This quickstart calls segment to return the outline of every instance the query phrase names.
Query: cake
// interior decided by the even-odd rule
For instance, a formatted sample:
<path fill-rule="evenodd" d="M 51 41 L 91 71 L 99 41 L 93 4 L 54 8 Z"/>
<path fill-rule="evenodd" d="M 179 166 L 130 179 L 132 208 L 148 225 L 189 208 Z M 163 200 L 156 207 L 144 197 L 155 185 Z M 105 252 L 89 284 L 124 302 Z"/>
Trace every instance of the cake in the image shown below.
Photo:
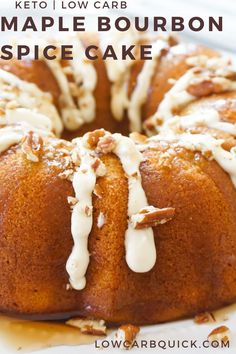
<path fill-rule="evenodd" d="M 56 61 L 49 63 L 44 60 L 0 62 L 0 108 L 1 112 L 0 155 L 0 311 L 5 314 L 37 319 L 64 319 L 78 316 L 104 320 L 109 323 L 151 324 L 173 320 L 216 309 L 236 301 L 236 156 L 235 152 L 236 118 L 236 74 L 230 62 L 213 50 L 197 45 L 177 43 L 172 36 L 152 39 L 155 55 L 152 61 L 144 62 L 139 61 L 119 63 L 97 60 L 93 64 L 82 60 L 79 64 Z M 78 49 L 95 39 L 93 35 L 74 40 Z M 133 40 L 150 42 L 150 38 L 133 36 Z"/>

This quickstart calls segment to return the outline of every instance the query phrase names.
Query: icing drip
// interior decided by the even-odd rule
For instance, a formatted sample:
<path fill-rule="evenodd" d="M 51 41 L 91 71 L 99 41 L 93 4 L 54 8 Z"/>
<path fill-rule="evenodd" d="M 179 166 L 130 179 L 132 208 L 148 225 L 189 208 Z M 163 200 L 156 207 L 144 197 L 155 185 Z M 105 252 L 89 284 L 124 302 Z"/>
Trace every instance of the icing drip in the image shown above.
<path fill-rule="evenodd" d="M 0 129 L 0 153 L 4 152 L 12 146 L 20 143 L 25 135 L 31 131 L 32 131 L 41 135 L 39 136 L 52 136 L 51 133 L 43 129 L 39 129 L 37 126 L 35 127 L 31 125 L 30 126 L 27 122 L 23 122 L 17 125 L 9 126 Z"/>
<path fill-rule="evenodd" d="M 130 269 L 139 273 L 147 272 L 152 269 L 156 261 L 156 251 L 153 232 L 151 227 L 139 230 L 135 229 L 131 221 L 132 216 L 148 205 L 147 199 L 142 184 L 141 175 L 139 169 L 140 164 L 142 161 L 142 156 L 133 142 L 130 138 L 122 136 L 119 134 L 113 134 L 116 141 L 116 146 L 113 151 L 119 158 L 128 179 L 128 189 L 129 193 L 128 204 L 128 227 L 126 231 L 125 237 L 126 261 Z"/>
<path fill-rule="evenodd" d="M 76 172 L 74 173 L 72 182 L 77 202 L 73 207 L 71 221 L 71 231 L 74 242 L 74 247 L 66 265 L 66 269 L 70 277 L 70 282 L 72 287 L 77 290 L 81 290 L 85 287 L 86 283 L 85 275 L 89 264 L 88 237 L 92 228 L 93 221 L 93 217 L 92 194 L 95 188 L 96 180 L 97 175 L 103 175 L 106 171 L 99 169 L 95 171 L 93 167 L 96 158 L 92 150 L 86 147 L 85 140 L 82 138 L 75 140 L 77 146 L 75 151 L 78 153 L 80 161 L 80 165 Z"/>
<path fill-rule="evenodd" d="M 130 130 L 139 132 L 142 130 L 141 121 L 141 108 L 144 103 L 147 96 L 151 81 L 156 65 L 157 60 L 161 57 L 162 51 L 169 48 L 168 37 L 156 40 L 152 45 L 152 53 L 153 59 L 145 62 L 141 71 L 137 79 L 137 84 L 130 98 L 128 96 L 128 84 L 130 76 L 130 69 L 134 63 L 131 59 L 125 60 L 121 60 L 120 55 L 121 49 L 124 44 L 129 45 L 138 43 L 142 37 L 136 32 L 132 30 L 130 30 L 124 40 L 122 33 L 115 33 L 112 38 L 112 44 L 118 54 L 118 60 L 110 59 L 105 61 L 108 77 L 112 84 L 111 91 L 111 110 L 114 118 L 120 121 L 123 119 L 125 111 L 127 110 L 128 116 L 130 123 Z M 102 37 L 101 41 L 101 45 L 105 48 L 107 44 L 106 37 Z M 110 36 L 109 38 L 109 44 L 111 41 Z"/>
<path fill-rule="evenodd" d="M 96 107 L 95 99 L 93 94 L 97 81 L 97 75 L 94 67 L 85 57 L 83 46 L 79 39 L 80 38 L 74 38 L 72 42 L 74 51 L 72 63 L 70 61 L 68 66 L 63 67 L 61 60 L 46 60 L 47 65 L 48 65 L 57 81 L 61 91 L 60 104 L 62 117 L 65 127 L 69 130 L 76 130 L 85 123 L 88 123 L 94 120 Z M 68 77 L 72 75 L 73 77 L 73 83 Z"/>
<path fill-rule="evenodd" d="M 112 84 L 111 93 L 111 110 L 113 115 L 116 120 L 120 121 L 123 119 L 126 108 L 127 109 L 129 101 L 128 98 L 127 86 L 129 78 L 130 69 L 134 62 L 134 61 L 128 58 L 127 60 L 122 60 L 121 55 L 121 49 L 123 44 L 128 46 L 136 44 L 140 38 L 137 31 L 130 30 L 128 30 L 125 37 L 122 32 L 117 32 L 112 34 L 106 35 L 101 36 L 101 46 L 103 50 L 107 47 L 108 43 L 112 45 L 114 49 L 117 54 L 118 60 L 110 59 L 108 58 L 105 62 L 108 77 Z"/>
<path fill-rule="evenodd" d="M 19 143 L 20 142 L 22 138 L 22 134 L 19 132 L 12 130 L 0 129 L 0 153 L 1 153 L 5 151 L 12 146 Z"/>
<path fill-rule="evenodd" d="M 160 58 L 162 51 L 169 48 L 169 46 L 166 41 L 161 40 L 157 40 L 153 45 L 153 60 L 149 61 L 145 61 L 143 68 L 137 79 L 137 84 L 132 94 L 128 107 L 128 115 L 130 122 L 130 130 L 139 132 L 142 131 L 141 112 L 141 108 L 145 101 L 147 97 L 149 88 L 151 83 L 151 80 L 155 70 L 157 61 Z"/>
<path fill-rule="evenodd" d="M 211 108 L 207 108 L 200 111 L 194 112 L 188 115 L 182 116 L 175 116 L 166 122 L 160 127 L 159 132 L 159 136 L 165 137 L 166 136 L 174 136 L 179 135 L 181 131 L 186 130 L 200 126 L 204 126 L 213 129 L 217 130 L 236 136 L 236 125 L 228 122 L 221 121 L 219 114 L 215 109 Z"/>
<path fill-rule="evenodd" d="M 204 153 L 211 152 L 212 154 L 212 158 L 214 158 L 216 162 L 220 165 L 223 170 L 229 174 L 234 185 L 236 188 L 236 147 L 232 147 L 230 151 L 223 149 L 222 145 L 225 141 L 221 139 L 216 139 L 210 135 L 196 134 L 190 134 L 186 133 L 181 136 L 179 140 L 179 144 L 184 147 L 188 149 L 194 150 L 198 150 Z"/>
<path fill-rule="evenodd" d="M 223 170 L 229 174 L 234 185 L 236 188 L 236 147 L 232 147 L 230 151 L 225 150 L 222 145 L 226 141 L 223 139 L 217 139 L 207 133 L 201 134 L 193 134 L 189 132 L 182 131 L 189 128 L 193 128 L 200 124 L 209 128 L 211 128 L 231 134 L 232 136 L 236 136 L 236 125 L 226 122 L 221 122 L 218 112 L 213 109 L 207 109 L 200 112 L 195 113 L 185 116 L 176 116 L 172 119 L 165 122 L 161 128 L 159 134 L 149 139 L 149 143 L 156 140 L 168 140 L 178 144 L 178 145 L 190 150 L 203 152 L 203 154 L 207 154 L 219 164 Z"/>
<path fill-rule="evenodd" d="M 56 134 L 60 135 L 62 128 L 62 124 L 56 109 L 53 104 L 51 95 L 43 92 L 35 85 L 24 81 L 12 74 L 0 69 L 0 125 L 9 124 L 21 121 L 26 121 L 31 124 L 35 125 L 35 121 L 38 127 L 43 127 L 48 130 L 54 130 Z"/>
<path fill-rule="evenodd" d="M 158 121 L 161 120 L 163 123 L 173 117 L 174 112 L 180 109 L 201 96 L 190 94 L 187 89 L 192 85 L 200 85 L 205 82 L 209 82 L 216 86 L 218 91 L 216 92 L 223 92 L 236 90 L 236 81 L 231 80 L 229 75 L 233 73 L 233 69 L 225 59 L 219 58 L 214 58 L 210 59 L 204 56 L 199 56 L 190 58 L 187 61 L 189 65 L 198 65 L 198 67 L 194 67 L 188 70 L 183 76 L 178 79 L 170 90 L 166 93 L 155 114 L 150 119 L 152 122 L 155 129 L 159 131 Z M 223 69 L 222 68 L 223 63 L 229 65 Z"/>

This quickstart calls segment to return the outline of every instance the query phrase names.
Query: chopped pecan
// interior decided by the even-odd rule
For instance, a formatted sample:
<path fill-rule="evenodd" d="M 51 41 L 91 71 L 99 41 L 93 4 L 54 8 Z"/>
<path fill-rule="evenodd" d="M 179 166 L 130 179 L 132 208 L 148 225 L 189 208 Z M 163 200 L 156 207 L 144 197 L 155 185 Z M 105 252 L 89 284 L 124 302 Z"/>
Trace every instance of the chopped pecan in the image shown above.
<path fill-rule="evenodd" d="M 91 166 L 94 170 L 95 172 L 97 170 L 101 162 L 102 161 L 98 158 L 95 158 Z"/>
<path fill-rule="evenodd" d="M 85 319 L 77 317 L 75 318 L 73 318 L 67 321 L 66 324 L 73 327 L 79 328 L 81 332 L 85 334 L 101 336 L 106 335 L 106 331 L 107 329 L 105 325 L 105 321 L 101 320 L 97 320 Z"/>
<path fill-rule="evenodd" d="M 103 162 L 98 158 L 94 158 L 94 160 L 91 166 L 96 173 L 97 176 L 104 176 L 106 173 L 106 168 Z"/>
<path fill-rule="evenodd" d="M 89 217 L 92 215 L 93 207 L 91 206 L 86 206 L 84 211 L 86 216 Z"/>
<path fill-rule="evenodd" d="M 178 37 L 172 34 L 170 34 L 168 38 L 168 43 L 171 47 L 177 45 L 179 43 L 179 39 L 177 38 Z"/>
<path fill-rule="evenodd" d="M 79 150 L 77 149 L 73 149 L 71 155 L 72 162 L 76 165 L 74 166 L 80 166 L 81 160 L 79 154 Z"/>
<path fill-rule="evenodd" d="M 156 127 L 159 126 L 163 125 L 163 119 L 160 117 L 153 117 L 155 116 L 148 118 L 143 124 L 144 129 L 145 129 L 151 132 L 156 132 Z"/>
<path fill-rule="evenodd" d="M 67 197 L 68 204 L 73 207 L 75 205 L 78 203 L 78 199 L 74 197 L 68 196 L 70 197 Z"/>
<path fill-rule="evenodd" d="M 122 341 L 123 347 L 126 349 L 131 349 L 137 336 L 137 335 L 140 331 L 140 327 L 139 327 L 129 324 L 125 325 L 120 326 L 116 334 L 116 337 L 118 341 Z"/>
<path fill-rule="evenodd" d="M 162 48 L 160 52 L 160 56 L 162 57 L 166 55 L 169 51 L 169 48 Z"/>
<path fill-rule="evenodd" d="M 145 121 L 143 124 L 144 129 L 149 131 L 151 132 L 155 130 L 156 125 L 156 121 L 157 120 L 153 119 L 153 117 L 151 117 L 146 120 Z"/>
<path fill-rule="evenodd" d="M 175 208 L 171 208 L 171 207 L 161 209 L 153 207 L 154 206 L 149 206 L 140 210 L 139 213 L 135 214 L 131 216 L 131 222 L 134 228 L 136 229 L 140 229 L 157 226 L 159 224 L 163 224 L 167 222 L 173 218 L 175 214 Z"/>
<path fill-rule="evenodd" d="M 39 160 L 40 154 L 42 153 L 43 143 L 43 139 L 37 134 L 31 131 L 30 131 L 23 137 L 22 142 L 22 150 L 26 155 L 28 160 L 30 160 L 34 162 L 38 162 Z"/>
<path fill-rule="evenodd" d="M 102 129 L 98 129 L 88 133 L 85 136 L 87 140 L 87 145 L 88 143 L 89 148 L 94 149 L 97 147 L 100 138 L 101 138 L 105 136 L 105 131 Z"/>
<path fill-rule="evenodd" d="M 215 318 L 213 314 L 214 313 L 205 312 L 203 313 L 201 313 L 195 316 L 194 321 L 194 322 L 198 324 L 202 324 L 211 322 L 215 322 Z"/>
<path fill-rule="evenodd" d="M 208 335 L 208 339 L 211 343 L 214 342 L 225 343 L 229 342 L 230 331 L 228 327 L 226 326 L 221 326 L 216 328 Z"/>
<path fill-rule="evenodd" d="M 97 146 L 97 151 L 103 153 L 103 154 L 107 154 L 111 152 L 115 148 L 116 142 L 112 135 L 105 135 L 105 136 L 99 139 Z"/>
<path fill-rule="evenodd" d="M 143 144 L 147 143 L 148 138 L 146 138 L 148 137 L 144 135 L 137 132 L 134 132 L 130 134 L 130 138 L 136 143 L 141 144 Z"/>
<path fill-rule="evenodd" d="M 73 178 L 74 170 L 72 169 L 67 169 L 65 170 L 58 175 L 60 178 L 65 180 L 66 179 L 71 181 Z"/>
<path fill-rule="evenodd" d="M 201 81 L 190 84 L 188 88 L 187 87 L 187 92 L 193 96 L 198 97 L 202 97 L 209 96 L 209 95 L 222 92 L 222 86 L 219 84 L 214 83 L 213 81 L 209 79 L 204 79 L 206 80 L 201 80 Z"/>

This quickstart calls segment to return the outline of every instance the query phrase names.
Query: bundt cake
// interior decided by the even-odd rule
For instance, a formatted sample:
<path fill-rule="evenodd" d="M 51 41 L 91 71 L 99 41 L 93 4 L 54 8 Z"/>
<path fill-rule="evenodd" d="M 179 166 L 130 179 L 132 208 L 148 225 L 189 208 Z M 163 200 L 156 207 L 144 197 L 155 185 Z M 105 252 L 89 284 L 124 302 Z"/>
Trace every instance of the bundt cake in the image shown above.
<path fill-rule="evenodd" d="M 39 319 L 62 319 L 79 316 L 105 320 L 110 323 L 150 324 L 177 319 L 220 307 L 236 301 L 236 74 L 230 62 L 212 50 L 198 45 L 178 44 L 174 37 L 153 38 L 135 34 L 126 40 L 153 43 L 153 60 L 149 61 L 88 61 L 83 58 L 75 61 L 15 60 L 0 63 L 0 244 L 0 311 L 7 314 Z M 76 51 L 95 40 L 94 36 L 87 35 L 73 40 Z M 114 44 L 118 47 L 124 36 L 114 38 Z M 97 39 L 102 51 L 105 39 Z"/>

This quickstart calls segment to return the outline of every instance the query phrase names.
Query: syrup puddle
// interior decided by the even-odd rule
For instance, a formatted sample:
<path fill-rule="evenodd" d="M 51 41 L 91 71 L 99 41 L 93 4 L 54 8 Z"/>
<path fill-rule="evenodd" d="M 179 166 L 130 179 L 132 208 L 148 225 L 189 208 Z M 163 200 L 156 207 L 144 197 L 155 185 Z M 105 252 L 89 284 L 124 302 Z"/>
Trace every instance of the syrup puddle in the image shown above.
<path fill-rule="evenodd" d="M 82 334 L 79 329 L 59 323 L 51 322 L 36 322 L 17 319 L 13 319 L 8 317 L 0 316 L 0 337 L 9 350 L 24 352 L 28 352 L 36 350 L 45 349 L 51 347 L 63 345 L 79 345 L 92 344 L 101 337 Z"/>
<path fill-rule="evenodd" d="M 40 322 L 17 319 L 3 316 L 0 316 L 0 348 L 2 343 L 7 346 L 8 349 L 15 352 L 25 353 L 37 350 L 64 345 L 70 346 L 92 344 L 96 341 L 105 337 L 88 335 L 82 334 L 79 329 L 61 323 L 53 322 Z M 226 321 L 230 319 L 231 315 L 236 312 L 236 304 L 233 304 L 213 312 L 216 322 Z"/>

